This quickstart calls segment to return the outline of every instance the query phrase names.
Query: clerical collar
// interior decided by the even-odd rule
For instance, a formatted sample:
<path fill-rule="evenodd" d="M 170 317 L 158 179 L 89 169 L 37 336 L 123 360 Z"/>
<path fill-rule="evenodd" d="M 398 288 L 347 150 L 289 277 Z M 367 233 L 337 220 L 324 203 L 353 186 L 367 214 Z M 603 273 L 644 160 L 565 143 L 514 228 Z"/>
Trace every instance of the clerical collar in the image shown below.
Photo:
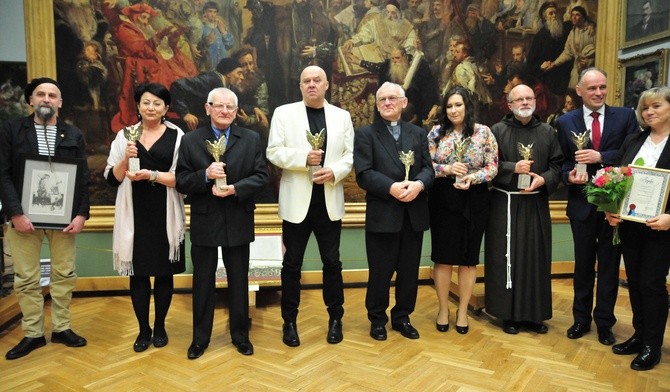
<path fill-rule="evenodd" d="M 226 139 L 228 139 L 230 134 L 230 130 L 231 128 L 229 125 L 225 130 L 221 130 L 211 125 L 211 130 L 212 128 L 213 133 L 217 140 L 220 138 L 221 133 L 222 131 L 225 135 Z"/>
<path fill-rule="evenodd" d="M 391 121 L 383 120 L 386 125 L 391 126 L 397 126 L 399 125 L 399 121 Z"/>

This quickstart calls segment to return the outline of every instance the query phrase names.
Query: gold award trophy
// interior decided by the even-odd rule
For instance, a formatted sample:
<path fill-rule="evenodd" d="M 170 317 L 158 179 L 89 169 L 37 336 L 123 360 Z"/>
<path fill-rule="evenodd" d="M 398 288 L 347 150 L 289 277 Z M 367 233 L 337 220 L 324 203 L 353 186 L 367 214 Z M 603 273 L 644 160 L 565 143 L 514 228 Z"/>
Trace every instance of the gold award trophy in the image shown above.
<path fill-rule="evenodd" d="M 577 134 L 572 130 L 572 140 L 575 144 L 578 150 L 584 149 L 587 145 L 590 139 L 590 130 L 587 130 L 583 133 Z M 587 165 L 582 163 L 575 163 L 576 174 L 587 173 Z"/>
<path fill-rule="evenodd" d="M 306 132 L 308 143 L 312 146 L 312 150 L 320 150 L 323 146 L 325 142 L 326 133 L 324 128 L 319 132 L 313 135 L 308 129 Z M 314 165 L 309 167 L 310 177 L 313 177 L 315 172 L 321 169 L 323 167 L 320 165 Z"/>
<path fill-rule="evenodd" d="M 454 148 L 456 157 L 458 163 L 463 163 L 465 153 L 466 153 L 470 145 L 471 140 L 470 136 L 465 138 L 460 139 L 462 140 L 454 141 Z M 456 182 L 462 182 L 463 176 L 456 176 Z"/>
<path fill-rule="evenodd" d="M 532 149 L 533 145 L 532 143 L 526 146 L 521 143 L 518 143 L 518 150 L 520 154 L 524 160 L 532 160 Z M 518 174 L 518 189 L 525 189 L 530 187 L 531 181 L 531 176 L 527 174 Z"/>
<path fill-rule="evenodd" d="M 402 151 L 399 153 L 399 157 L 400 161 L 404 164 L 405 168 L 405 176 L 404 181 L 408 181 L 409 179 L 409 174 L 410 168 L 414 163 L 415 162 L 414 155 L 414 150 L 410 150 L 406 153 Z"/>
<path fill-rule="evenodd" d="M 130 142 L 136 143 L 139 139 L 141 137 L 143 128 L 142 128 L 141 124 L 136 124 L 136 125 L 123 128 L 123 133 L 125 138 Z M 128 171 L 132 174 L 140 170 L 140 159 L 137 157 L 130 157 L 128 164 Z"/>
<path fill-rule="evenodd" d="M 221 156 L 225 153 L 227 142 L 226 136 L 222 134 L 220 138 L 215 142 L 211 142 L 208 140 L 206 140 L 207 146 L 207 150 L 211 155 L 215 162 L 221 162 Z M 215 184 L 218 190 L 224 191 L 227 187 L 227 182 L 226 177 L 215 179 Z"/>

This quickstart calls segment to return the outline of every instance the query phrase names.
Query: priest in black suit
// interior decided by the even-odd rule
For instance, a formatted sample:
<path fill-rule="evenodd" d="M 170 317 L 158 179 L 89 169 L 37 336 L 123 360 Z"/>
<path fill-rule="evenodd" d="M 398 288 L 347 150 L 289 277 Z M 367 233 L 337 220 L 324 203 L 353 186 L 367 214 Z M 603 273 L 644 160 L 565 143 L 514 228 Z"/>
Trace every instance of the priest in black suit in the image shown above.
<path fill-rule="evenodd" d="M 366 306 L 371 326 L 370 336 L 377 340 L 385 340 L 387 336 L 385 325 L 388 321 L 386 310 L 389 305 L 389 292 L 392 275 L 396 273 L 396 304 L 391 310 L 391 327 L 410 339 L 419 339 L 419 332 L 411 325 L 409 316 L 414 311 L 417 295 L 418 271 L 421 255 L 423 234 L 429 227 L 429 212 L 426 192 L 432 185 L 434 176 L 426 132 L 421 128 L 400 120 L 402 111 L 407 104 L 404 90 L 397 84 L 385 82 L 376 93 L 377 105 L 381 118 L 374 124 L 361 128 L 355 133 L 354 146 L 354 164 L 358 185 L 366 191 L 366 219 L 365 230 L 369 275 L 366 296 Z M 413 159 L 403 161 L 401 156 L 413 153 Z"/>
<path fill-rule="evenodd" d="M 187 194 L 191 201 L 190 225 L 191 255 L 193 266 L 193 339 L 187 355 L 190 360 L 201 356 L 209 344 L 212 331 L 215 302 L 215 276 L 217 267 L 218 247 L 222 248 L 222 255 L 227 275 L 231 338 L 238 351 L 245 355 L 253 355 L 253 347 L 249 339 L 248 294 L 249 244 L 254 241 L 254 196 L 269 182 L 259 134 L 232 124 L 237 114 L 238 103 L 236 95 L 228 88 L 216 88 L 210 92 L 204 107 L 212 123 L 184 136 L 181 143 L 176 171 L 176 188 L 180 193 Z M 215 159 L 207 145 L 222 140 L 226 150 Z M 220 188 L 215 180 L 226 178 L 227 185 Z"/>

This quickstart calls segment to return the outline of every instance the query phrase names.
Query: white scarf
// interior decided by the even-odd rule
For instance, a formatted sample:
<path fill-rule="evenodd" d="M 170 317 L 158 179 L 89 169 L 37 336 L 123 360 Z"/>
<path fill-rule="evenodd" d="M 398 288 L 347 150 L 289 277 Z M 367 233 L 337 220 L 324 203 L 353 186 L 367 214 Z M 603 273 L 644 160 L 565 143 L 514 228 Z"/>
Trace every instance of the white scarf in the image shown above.
<path fill-rule="evenodd" d="M 125 176 L 118 188 L 115 204 L 115 211 L 113 233 L 113 264 L 116 271 L 122 276 L 134 275 L 132 260 L 134 239 L 134 220 L 132 196 L 132 182 Z M 166 228 L 169 246 L 169 258 L 171 262 L 178 262 L 180 257 L 180 244 L 184 240 L 185 230 L 185 210 L 182 196 L 173 187 L 167 187 L 166 208 Z M 105 178 L 113 174 L 112 168 L 124 159 L 127 142 L 123 131 L 119 131 L 115 139 L 112 143 L 104 174 Z M 166 127 L 177 129 L 177 139 L 175 145 L 170 173 L 175 173 L 180 143 L 184 133 L 180 128 L 165 120 Z"/>

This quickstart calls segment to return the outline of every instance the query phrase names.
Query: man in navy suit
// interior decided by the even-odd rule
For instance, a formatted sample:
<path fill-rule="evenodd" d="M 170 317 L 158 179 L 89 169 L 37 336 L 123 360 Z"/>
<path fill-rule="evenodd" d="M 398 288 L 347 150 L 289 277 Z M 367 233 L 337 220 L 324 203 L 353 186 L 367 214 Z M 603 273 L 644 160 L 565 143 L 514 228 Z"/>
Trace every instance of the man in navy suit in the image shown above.
<path fill-rule="evenodd" d="M 250 243 L 254 241 L 254 196 L 269 182 L 259 134 L 232 124 L 236 117 L 238 106 L 237 96 L 229 89 L 220 87 L 211 91 L 204 106 L 211 123 L 185 135 L 180 146 L 176 172 L 176 188 L 178 192 L 189 195 L 191 202 L 190 225 L 191 255 L 193 266 L 193 339 L 187 353 L 188 359 L 196 359 L 202 355 L 210 342 L 215 306 L 215 280 L 217 265 L 218 247 L 221 247 L 228 283 L 229 314 L 231 339 L 238 352 L 245 355 L 253 355 L 253 347 L 249 339 L 248 302 L 248 278 Z M 208 151 L 207 142 L 215 142 L 224 137 L 225 150 L 219 163 Z M 220 178 L 226 178 L 227 185 L 220 188 L 214 182 Z"/>
<path fill-rule="evenodd" d="M 567 331 L 567 336 L 571 339 L 578 339 L 590 331 L 592 318 L 598 329 L 598 339 L 601 344 L 608 345 L 614 344 L 615 338 L 611 330 L 616 321 L 614 310 L 618 288 L 618 275 L 620 260 L 620 249 L 612 244 L 612 229 L 605 220 L 604 213 L 596 211 L 596 207 L 587 201 L 583 191 L 584 185 L 600 168 L 615 164 L 618 151 L 626 136 L 639 130 L 634 111 L 627 108 L 617 108 L 604 105 L 608 90 L 606 73 L 596 68 L 589 68 L 582 71 L 576 89 L 577 93 L 583 100 L 583 107 L 567 113 L 559 118 L 557 125 L 558 137 L 565 159 L 563 166 L 563 180 L 568 186 L 567 215 L 570 220 L 573 235 L 575 263 L 573 313 L 574 323 Z M 591 131 L 590 141 L 586 148 L 578 150 L 572 139 L 572 133 L 581 134 L 587 130 Z M 587 172 L 578 174 L 574 163 L 587 164 Z M 595 298 L 595 308 L 593 308 L 594 287 L 596 275 L 596 258 L 597 260 L 597 282 Z"/>
<path fill-rule="evenodd" d="M 396 272 L 395 306 L 391 310 L 391 327 L 410 340 L 419 338 L 419 332 L 411 325 L 409 315 L 414 311 L 417 295 L 418 271 L 421 254 L 423 234 L 429 227 L 429 214 L 426 191 L 430 188 L 434 180 L 434 173 L 429 152 L 426 132 L 421 128 L 400 120 L 402 111 L 407 106 L 407 99 L 401 86 L 387 81 L 376 92 L 377 105 L 381 118 L 376 123 L 359 129 L 354 136 L 354 165 L 358 185 L 366 191 L 366 219 L 365 230 L 369 275 L 366 296 L 366 307 L 371 325 L 370 336 L 377 340 L 387 340 L 385 325 L 388 321 L 386 310 L 389 305 L 389 292 L 392 275 Z M 403 164 L 400 157 L 401 152 L 407 154 L 411 151 L 415 157 Z"/>

